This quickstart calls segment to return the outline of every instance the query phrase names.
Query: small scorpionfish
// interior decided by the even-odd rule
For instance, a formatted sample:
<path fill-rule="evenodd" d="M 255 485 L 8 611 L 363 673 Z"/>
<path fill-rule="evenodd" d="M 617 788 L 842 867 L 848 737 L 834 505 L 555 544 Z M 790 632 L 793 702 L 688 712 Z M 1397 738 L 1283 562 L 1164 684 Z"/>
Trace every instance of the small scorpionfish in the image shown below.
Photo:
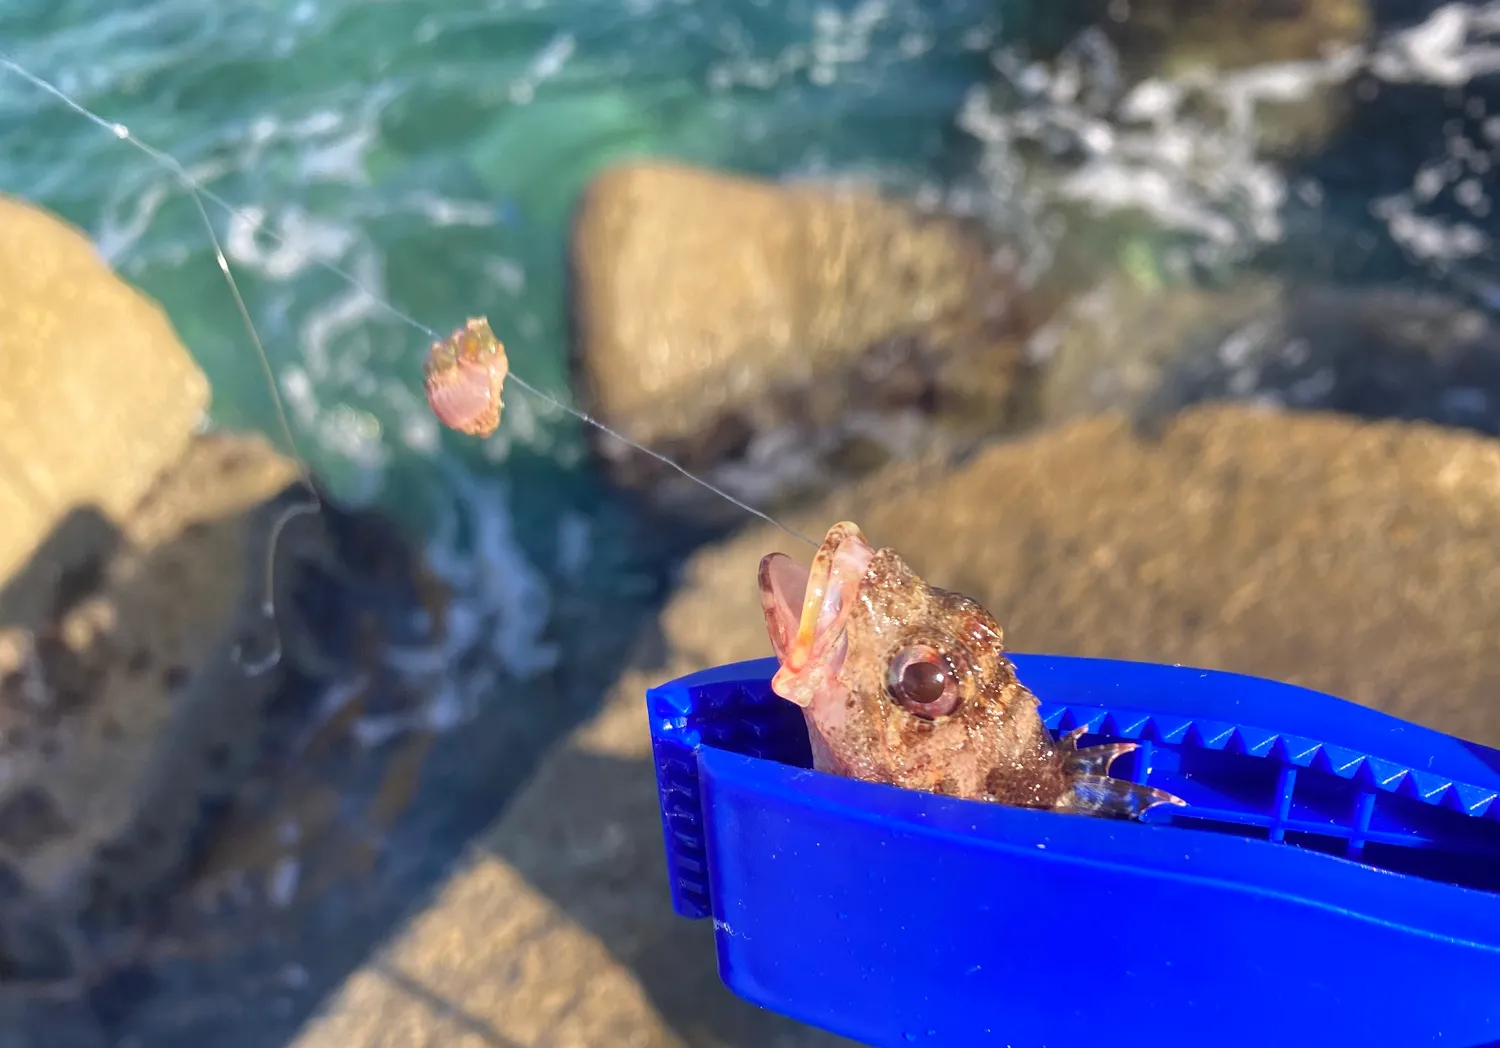
<path fill-rule="evenodd" d="M 1020 683 L 1002 644 L 1002 629 L 981 605 L 962 595 L 929 586 L 891 549 L 873 549 L 855 524 L 842 521 L 829 530 L 808 571 L 778 552 L 761 560 L 758 583 L 769 635 L 780 666 L 771 684 L 775 693 L 804 709 L 816 770 L 961 798 L 1098 816 L 1135 818 L 1155 805 L 1185 803 L 1169 793 L 1108 775 L 1113 760 L 1137 747 L 1133 742 L 1077 748 L 1080 729 L 1054 741 L 1040 718 L 1037 698 Z"/>

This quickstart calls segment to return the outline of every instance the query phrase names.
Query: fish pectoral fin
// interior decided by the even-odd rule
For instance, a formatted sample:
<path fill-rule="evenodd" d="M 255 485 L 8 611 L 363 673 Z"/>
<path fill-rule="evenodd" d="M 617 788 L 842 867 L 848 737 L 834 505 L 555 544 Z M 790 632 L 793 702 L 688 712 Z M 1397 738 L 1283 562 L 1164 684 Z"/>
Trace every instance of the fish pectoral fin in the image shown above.
<path fill-rule="evenodd" d="M 1070 777 L 1069 788 L 1055 804 L 1056 811 L 1104 817 L 1127 818 L 1138 818 L 1148 809 L 1164 803 L 1185 807 L 1187 803 L 1166 791 L 1101 774 L 1075 774 Z M 1079 752 L 1080 757 L 1094 750 L 1107 750 L 1115 747 L 1095 747 Z"/>
<path fill-rule="evenodd" d="M 1065 767 L 1069 774 L 1078 775 L 1092 774 L 1097 775 L 1107 775 L 1114 760 L 1137 749 L 1139 743 L 1125 742 L 1121 743 L 1105 744 L 1066 752 L 1064 757 Z M 1068 739 L 1076 745 L 1076 733 L 1070 733 Z"/>
<path fill-rule="evenodd" d="M 1080 725 L 1058 738 L 1057 743 L 1064 751 L 1073 752 L 1078 749 L 1077 742 L 1087 731 L 1087 725 Z"/>

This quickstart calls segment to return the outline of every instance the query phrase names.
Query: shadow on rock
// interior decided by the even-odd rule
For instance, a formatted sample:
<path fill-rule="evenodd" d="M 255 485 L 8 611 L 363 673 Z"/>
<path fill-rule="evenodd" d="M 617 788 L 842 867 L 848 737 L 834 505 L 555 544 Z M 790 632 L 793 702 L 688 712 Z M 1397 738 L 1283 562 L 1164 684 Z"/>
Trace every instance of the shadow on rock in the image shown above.
<path fill-rule="evenodd" d="M 485 846 L 558 906 L 566 916 L 595 937 L 636 978 L 656 1012 L 683 1044 L 690 1046 L 830 1048 L 853 1043 L 774 1014 L 738 998 L 722 984 L 717 968 L 712 921 L 689 921 L 675 915 L 669 898 L 654 769 L 650 761 L 588 751 L 570 744 L 551 757 L 522 801 L 509 813 L 502 830 L 488 839 Z"/>
<path fill-rule="evenodd" d="M 106 1044 L 281 1046 L 441 880 L 473 836 L 493 820 L 555 742 L 591 712 L 627 657 L 653 587 L 636 594 L 602 593 L 589 580 L 552 593 L 552 623 L 571 651 L 552 669 L 523 681 L 496 676 L 457 721 L 441 641 L 427 631 L 461 613 L 427 593 L 426 563 L 384 517 L 325 504 L 321 514 L 287 514 L 306 499 L 289 464 L 258 442 L 204 437 L 119 526 L 86 509 L 67 517 L 0 594 L 0 754 L 9 772 L 0 788 L 0 1045 L 94 1048 Z M 246 668 L 276 650 L 281 658 L 258 675 Z M 274 587 L 275 622 L 264 615 L 267 581 Z M 402 660 L 441 667 L 414 677 Z"/>

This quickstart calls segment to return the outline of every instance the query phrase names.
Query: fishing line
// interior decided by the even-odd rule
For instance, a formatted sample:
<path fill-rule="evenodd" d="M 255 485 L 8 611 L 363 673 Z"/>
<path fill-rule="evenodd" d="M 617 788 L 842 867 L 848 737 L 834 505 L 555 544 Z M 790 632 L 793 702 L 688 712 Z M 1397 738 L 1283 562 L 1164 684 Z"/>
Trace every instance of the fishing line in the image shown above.
<path fill-rule="evenodd" d="M 247 660 L 237 647 L 235 656 L 249 675 L 264 673 L 279 663 L 283 647 L 275 623 L 274 567 L 277 543 L 284 527 L 298 515 L 321 512 L 323 506 L 290 425 L 270 361 L 205 206 L 206 199 L 259 233 L 285 247 L 287 240 L 195 179 L 176 158 L 135 136 L 126 125 L 107 120 L 0 51 L 0 65 L 54 98 L 77 114 L 140 151 L 170 173 L 190 195 L 212 245 L 216 262 L 230 289 L 237 310 L 249 334 L 273 398 L 278 425 L 295 459 L 302 481 L 310 495 L 310 501 L 283 509 L 273 525 L 266 559 L 262 613 L 273 625 L 273 648 L 259 660 Z M 598 419 L 533 385 L 512 370 L 507 379 L 534 397 L 668 467 L 753 516 L 816 548 L 817 543 L 689 470 L 663 454 L 633 440 Z M 443 337 L 371 290 L 351 272 L 328 260 L 313 258 L 314 263 L 356 289 L 395 318 L 434 341 Z"/>

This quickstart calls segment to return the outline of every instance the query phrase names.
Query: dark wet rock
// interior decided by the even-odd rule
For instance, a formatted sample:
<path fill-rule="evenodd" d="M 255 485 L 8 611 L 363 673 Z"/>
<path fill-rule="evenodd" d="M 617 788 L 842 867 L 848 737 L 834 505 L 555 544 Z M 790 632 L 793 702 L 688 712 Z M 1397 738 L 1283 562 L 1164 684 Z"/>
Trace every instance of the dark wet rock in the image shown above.
<path fill-rule="evenodd" d="M 1001 431 L 1012 421 L 1024 365 L 1019 339 L 1027 327 L 1011 280 L 974 229 L 857 188 L 812 184 L 780 185 L 661 163 L 631 163 L 609 169 L 593 181 L 577 213 L 572 241 L 575 347 L 579 380 L 589 407 L 606 422 L 745 497 L 772 502 L 801 495 L 828 473 L 856 476 L 892 456 Z M 667 468 L 601 435 L 596 449 L 617 480 L 671 503 L 689 499 L 706 514 L 723 511 Z"/>
<path fill-rule="evenodd" d="M 1313 286 L 1288 290 L 1274 308 L 1218 328 L 1211 336 L 1187 347 L 1147 409 L 1156 416 L 1200 400 L 1250 397 L 1301 410 L 1331 410 L 1368 418 L 1423 420 L 1500 435 L 1500 321 L 1493 313 L 1445 295 L 1397 287 L 1351 289 Z"/>
<path fill-rule="evenodd" d="M 1045 368 L 1036 388 L 1036 417 L 1050 424 L 1108 410 L 1123 410 L 1143 424 L 1155 427 L 1186 406 L 1206 400 L 1253 401 L 1297 410 L 1336 411 L 1365 418 L 1423 420 L 1491 434 L 1500 433 L 1500 325 L 1495 315 L 1464 300 L 1400 285 L 1348 288 L 1245 276 L 1222 288 L 1176 285 L 1145 287 L 1119 274 L 1071 302 L 1038 333 L 1031 350 Z"/>

